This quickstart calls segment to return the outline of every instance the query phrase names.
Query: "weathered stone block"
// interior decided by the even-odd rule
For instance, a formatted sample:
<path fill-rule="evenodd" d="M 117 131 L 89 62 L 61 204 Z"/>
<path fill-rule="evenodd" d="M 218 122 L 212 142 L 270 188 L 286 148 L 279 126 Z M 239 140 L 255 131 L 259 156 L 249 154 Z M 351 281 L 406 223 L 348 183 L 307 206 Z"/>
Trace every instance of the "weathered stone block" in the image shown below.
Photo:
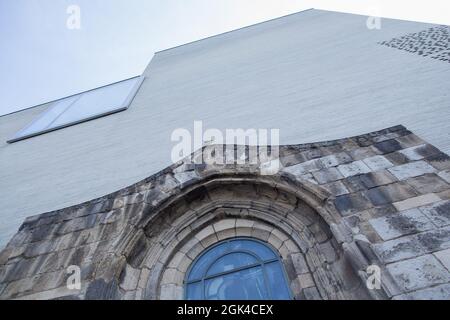
<path fill-rule="evenodd" d="M 329 169 L 325 169 L 318 171 L 312 172 L 312 174 L 316 180 L 319 184 L 322 184 L 338 180 L 343 178 L 343 177 L 339 171 L 335 168 L 327 168 Z"/>
<path fill-rule="evenodd" d="M 399 238 L 387 241 L 386 242 L 374 245 L 375 250 L 384 262 L 388 263 L 418 256 L 431 252 L 446 249 L 450 247 L 450 229 L 448 227 L 438 230 L 432 230 L 410 236 L 406 236 Z"/>
<path fill-rule="evenodd" d="M 408 163 L 409 161 L 405 155 L 397 151 L 398 152 L 395 152 L 387 154 L 384 155 L 386 159 L 387 159 L 392 163 L 395 165 L 400 165 Z"/>
<path fill-rule="evenodd" d="M 368 146 L 370 147 L 361 147 L 350 150 L 348 152 L 353 159 L 356 160 L 362 160 L 362 159 L 374 156 L 381 152 L 377 149 L 376 149 L 372 146 Z"/>
<path fill-rule="evenodd" d="M 127 264 L 124 269 L 120 277 L 120 287 L 125 290 L 127 291 L 131 290 L 135 290 L 137 287 L 141 270 L 139 269 L 134 268 L 131 266 Z"/>
<path fill-rule="evenodd" d="M 402 149 L 401 145 L 399 143 L 396 139 L 390 139 L 392 140 L 388 140 L 377 143 L 374 144 L 374 147 L 384 154 L 389 153 Z"/>
<path fill-rule="evenodd" d="M 388 169 L 397 179 L 402 180 L 422 175 L 428 173 L 432 173 L 437 170 L 431 166 L 427 163 L 423 161 L 417 161 L 413 162 L 394 167 Z"/>
<path fill-rule="evenodd" d="M 228 229 L 234 229 L 236 224 L 236 219 L 223 219 L 213 225 L 214 230 L 217 232 Z"/>
<path fill-rule="evenodd" d="M 218 240 L 222 240 L 235 237 L 237 236 L 237 232 L 235 228 L 231 228 L 233 229 L 228 229 L 222 230 L 216 233 L 217 235 Z M 246 236 L 250 236 L 250 229 L 249 232 Z M 244 236 L 243 234 L 242 236 Z"/>
<path fill-rule="evenodd" d="M 301 288 L 307 288 L 314 287 L 315 285 L 314 281 L 311 275 L 312 274 L 306 273 L 298 276 L 298 280 Z"/>
<path fill-rule="evenodd" d="M 337 166 L 344 163 L 350 162 L 353 160 L 352 159 L 348 154 L 344 152 L 340 152 L 335 154 L 323 157 L 318 159 L 322 164 L 324 168 L 328 168 Z"/>
<path fill-rule="evenodd" d="M 332 246 L 331 241 L 329 241 L 322 243 L 318 244 L 319 251 L 320 251 L 325 259 L 325 262 L 330 263 L 331 263 L 337 260 L 338 256 L 336 251 L 334 247 Z"/>
<path fill-rule="evenodd" d="M 405 235 L 429 230 L 434 228 L 434 225 L 430 222 L 428 218 L 421 213 L 418 209 L 412 209 L 410 210 L 401 212 L 370 220 L 369 222 L 375 230 L 380 237 L 384 240 L 388 240 L 399 237 Z"/>
<path fill-rule="evenodd" d="M 444 285 L 439 285 L 429 288 L 419 290 L 415 291 L 405 294 L 393 297 L 394 300 L 448 300 L 450 296 L 450 284 L 442 284 Z"/>
<path fill-rule="evenodd" d="M 316 287 L 309 287 L 311 288 L 306 288 L 302 290 L 304 296 L 306 300 L 320 300 L 322 299 L 319 292 L 318 291 Z"/>
<path fill-rule="evenodd" d="M 412 186 L 417 192 L 421 194 L 434 193 L 438 193 L 448 189 L 450 189 L 450 186 L 435 174 L 426 174 L 421 176 L 405 180 L 408 184 Z"/>
<path fill-rule="evenodd" d="M 372 138 L 372 141 L 375 143 L 384 141 L 393 139 L 399 137 L 399 134 L 396 132 L 390 132 L 385 134 L 379 135 L 378 135 Z"/>
<path fill-rule="evenodd" d="M 426 205 L 432 203 L 437 202 L 441 200 L 436 194 L 430 193 L 432 194 L 428 194 L 415 197 L 411 198 L 401 201 L 393 203 L 393 204 L 399 212 L 400 211 L 406 210 Z"/>
<path fill-rule="evenodd" d="M 73 219 L 66 222 L 61 225 L 57 228 L 56 233 L 61 235 L 64 234 L 77 231 L 86 229 L 91 228 L 96 224 L 97 218 L 98 216 L 95 214 L 91 214 L 93 215 L 89 215 L 82 217 Z"/>
<path fill-rule="evenodd" d="M 345 216 L 370 208 L 372 206 L 369 200 L 361 193 L 354 193 L 352 194 L 343 195 L 336 197 L 334 202 L 336 207 L 341 214 Z"/>
<path fill-rule="evenodd" d="M 429 205 L 421 207 L 420 209 L 433 223 L 439 227 L 441 227 L 446 226 L 450 224 L 450 201 L 439 201 L 439 202 Z"/>
<path fill-rule="evenodd" d="M 393 166 L 395 166 L 388 160 L 383 156 L 379 155 L 368 158 L 362 160 L 372 171 L 377 171 L 392 167 Z"/>
<path fill-rule="evenodd" d="M 290 255 L 290 258 L 295 269 L 297 275 L 307 273 L 310 271 L 308 267 L 307 263 L 302 253 L 294 253 Z"/>
<path fill-rule="evenodd" d="M 399 262 L 388 265 L 387 268 L 399 285 L 406 291 L 411 291 L 433 286 L 433 285 L 442 284 L 450 281 L 450 274 L 437 260 L 433 255 L 425 255 L 420 257 Z"/>
<path fill-rule="evenodd" d="M 446 269 L 450 271 L 450 249 L 440 251 L 432 253 L 444 266 Z"/>
<path fill-rule="evenodd" d="M 112 282 L 107 282 L 103 279 L 97 279 L 90 283 L 85 296 L 87 300 L 108 299 L 117 299 L 119 295 L 118 287 L 116 279 L 111 281 Z"/>
<path fill-rule="evenodd" d="M 438 153 L 433 155 L 426 158 L 426 159 L 432 166 L 438 170 L 441 170 L 450 169 L 450 156 L 444 153 L 440 152 Z"/>
<path fill-rule="evenodd" d="M 407 148 L 423 144 L 426 142 L 414 134 L 409 134 L 404 136 L 403 136 L 396 139 L 398 141 L 402 148 Z"/>
<path fill-rule="evenodd" d="M 349 191 L 344 184 L 340 181 L 336 181 L 326 184 L 322 185 L 322 187 L 326 189 L 331 194 L 335 196 L 339 196 L 344 194 L 348 194 L 349 192 Z"/>
<path fill-rule="evenodd" d="M 303 175 L 311 172 L 316 171 L 323 169 L 323 165 L 322 164 L 319 160 L 315 159 L 314 160 L 310 160 L 293 166 L 284 168 L 283 171 L 286 172 L 293 174 L 297 176 Z"/>
<path fill-rule="evenodd" d="M 444 170 L 438 173 L 439 178 L 440 177 L 448 183 L 450 183 L 450 170 Z"/>
<path fill-rule="evenodd" d="M 420 145 L 404 149 L 399 151 L 401 153 L 405 155 L 408 159 L 412 161 L 416 160 L 420 160 L 432 155 L 439 153 L 438 149 L 430 145 L 426 144 L 422 144 Z"/>
<path fill-rule="evenodd" d="M 359 160 L 348 164 L 345 164 L 338 166 L 338 169 L 344 177 L 348 177 L 356 175 L 370 172 L 371 170 L 363 161 Z"/>
<path fill-rule="evenodd" d="M 384 205 L 410 198 L 415 196 L 416 194 L 414 190 L 411 187 L 404 183 L 399 182 L 391 184 L 370 189 L 365 194 L 370 201 L 376 206 Z"/>
<path fill-rule="evenodd" d="M 171 284 L 178 284 L 183 283 L 184 278 L 184 274 L 177 269 L 172 268 L 168 268 L 166 269 L 165 269 L 161 282 L 162 285 Z"/>

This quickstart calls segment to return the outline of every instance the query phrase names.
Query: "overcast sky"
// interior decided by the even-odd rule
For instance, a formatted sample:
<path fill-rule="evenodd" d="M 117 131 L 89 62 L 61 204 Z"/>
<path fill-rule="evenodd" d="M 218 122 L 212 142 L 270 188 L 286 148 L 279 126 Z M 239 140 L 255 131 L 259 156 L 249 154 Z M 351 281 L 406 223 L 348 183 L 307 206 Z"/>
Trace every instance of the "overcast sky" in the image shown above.
<path fill-rule="evenodd" d="M 181 44 L 313 7 L 323 9 L 427 22 L 431 22 L 450 25 L 450 0 L 409 1 L 405 0 L 310 0 L 99 0 L 0 0 L 0 115 L 12 112 L 140 74 L 153 56 L 153 52 Z M 80 7 L 80 29 L 68 29 L 67 24 L 68 14 L 67 9 L 71 4 Z"/>

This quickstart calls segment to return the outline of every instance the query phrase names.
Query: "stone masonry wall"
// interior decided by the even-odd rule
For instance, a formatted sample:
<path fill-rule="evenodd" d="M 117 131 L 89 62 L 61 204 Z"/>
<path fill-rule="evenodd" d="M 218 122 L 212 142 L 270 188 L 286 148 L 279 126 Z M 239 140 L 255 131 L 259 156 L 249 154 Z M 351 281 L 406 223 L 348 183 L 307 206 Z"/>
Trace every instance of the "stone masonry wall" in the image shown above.
<path fill-rule="evenodd" d="M 370 295 L 374 299 L 450 299 L 450 158 L 403 127 L 397 126 L 385 130 L 350 138 L 318 143 L 284 146 L 280 148 L 281 171 L 272 177 L 264 177 L 254 166 L 233 164 L 221 166 L 190 165 L 180 162 L 140 182 L 109 195 L 75 206 L 27 218 L 0 255 L 0 299 L 140 299 L 157 296 L 142 293 L 150 286 L 156 287 L 158 279 L 151 285 L 153 266 L 143 267 L 137 257 L 151 251 L 145 233 L 152 221 L 157 221 L 175 199 L 190 203 L 193 191 L 197 197 L 202 196 L 202 188 L 194 189 L 188 196 L 182 192 L 218 175 L 225 174 L 232 180 L 244 175 L 252 175 L 252 181 L 268 183 L 279 194 L 270 201 L 286 206 L 279 195 L 285 182 L 295 189 L 292 193 L 303 199 L 325 222 L 331 231 L 334 250 L 348 257 L 353 269 L 361 278 L 362 284 L 367 277 L 365 270 L 368 264 L 378 264 L 382 271 L 382 290 Z M 67 268 L 70 264 L 80 266 L 82 285 L 80 290 L 67 289 L 66 282 L 68 277 Z M 320 276 L 311 278 L 308 272 L 308 283 L 320 282 Z M 328 298 L 323 292 L 316 292 L 313 298 Z M 159 243 L 167 253 L 173 249 Z M 345 293 L 334 297 L 349 297 Z M 284 215 L 289 218 L 289 210 Z M 298 297 L 309 298 L 304 294 Z"/>

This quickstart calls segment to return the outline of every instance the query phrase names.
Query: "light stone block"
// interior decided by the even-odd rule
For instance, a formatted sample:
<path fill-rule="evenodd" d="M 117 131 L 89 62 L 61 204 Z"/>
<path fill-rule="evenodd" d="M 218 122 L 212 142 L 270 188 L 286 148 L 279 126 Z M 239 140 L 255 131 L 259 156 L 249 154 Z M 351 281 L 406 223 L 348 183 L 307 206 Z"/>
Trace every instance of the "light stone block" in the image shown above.
<path fill-rule="evenodd" d="M 404 180 L 413 177 L 419 176 L 428 173 L 432 173 L 437 170 L 424 161 L 417 161 L 393 167 L 388 169 L 396 178 L 400 180 Z"/>
<path fill-rule="evenodd" d="M 420 160 L 424 158 L 424 156 L 419 153 L 418 150 L 420 148 L 426 147 L 426 144 L 421 144 L 421 145 L 408 148 L 399 151 L 399 152 L 406 156 L 409 160 Z"/>
<path fill-rule="evenodd" d="M 449 225 L 450 223 L 450 201 L 439 201 L 439 202 L 428 205 L 420 208 L 420 209 L 433 223 L 439 227 L 443 227 Z"/>
<path fill-rule="evenodd" d="M 134 290 L 137 288 L 138 283 L 141 270 L 140 269 L 136 269 L 127 264 L 124 271 L 125 275 L 121 283 L 120 282 L 120 287 L 127 291 Z"/>
<path fill-rule="evenodd" d="M 433 253 L 433 254 L 444 266 L 449 272 L 450 270 L 450 249 L 445 249 L 447 250 L 438 251 Z"/>
<path fill-rule="evenodd" d="M 298 276 L 298 280 L 301 288 L 307 288 L 314 287 L 315 285 L 314 281 L 310 273 L 306 273 Z"/>
<path fill-rule="evenodd" d="M 223 219 L 213 225 L 214 230 L 217 232 L 228 229 L 234 229 L 236 224 L 236 219 Z"/>
<path fill-rule="evenodd" d="M 379 155 L 361 160 L 373 171 L 377 171 L 389 168 L 395 165 L 392 164 L 392 163 L 383 156 Z"/>
<path fill-rule="evenodd" d="M 450 281 L 450 274 L 433 255 L 426 255 L 411 259 L 394 263 L 387 266 L 387 268 L 397 282 L 404 290 L 409 291 L 417 290 L 435 285 L 442 284 Z"/>
<path fill-rule="evenodd" d="M 427 194 L 411 198 L 401 201 L 393 203 L 393 204 L 396 208 L 398 211 L 402 211 L 427 205 L 428 204 L 440 201 L 441 200 L 436 194 L 430 193 L 432 194 Z"/>
<path fill-rule="evenodd" d="M 448 300 L 450 296 L 450 284 L 445 284 L 441 285 L 438 285 L 430 288 L 419 290 L 405 294 L 393 297 L 393 300 Z"/>
<path fill-rule="evenodd" d="M 446 170 L 444 170 L 438 173 L 439 178 L 440 177 L 448 183 L 450 183 L 450 169 Z"/>
<path fill-rule="evenodd" d="M 435 227 L 426 216 L 422 214 L 420 210 L 416 209 L 411 209 L 403 212 L 391 214 L 383 217 L 369 220 L 370 224 L 381 238 L 385 241 L 405 235 L 429 230 Z"/>
<path fill-rule="evenodd" d="M 351 176 L 370 172 L 371 170 L 362 160 L 358 160 L 348 164 L 338 165 L 338 169 L 344 177 L 348 177 Z"/>

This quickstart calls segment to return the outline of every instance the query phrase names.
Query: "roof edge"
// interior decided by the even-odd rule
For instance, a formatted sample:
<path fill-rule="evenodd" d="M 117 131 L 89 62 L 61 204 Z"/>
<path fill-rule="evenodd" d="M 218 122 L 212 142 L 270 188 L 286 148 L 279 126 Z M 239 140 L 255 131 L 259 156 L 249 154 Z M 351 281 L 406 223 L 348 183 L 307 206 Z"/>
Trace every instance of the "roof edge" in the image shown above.
<path fill-rule="evenodd" d="M 196 40 L 185 43 L 171 47 L 157 51 L 154 53 L 155 55 L 161 53 L 175 49 L 195 43 L 210 39 L 216 37 L 222 36 L 233 32 L 242 30 L 244 29 L 253 27 L 258 25 L 267 23 L 281 19 L 291 16 L 303 13 L 308 11 L 315 10 L 320 11 L 324 11 L 326 10 L 322 10 L 313 8 L 309 8 L 309 9 L 302 10 L 297 12 L 291 13 L 274 18 L 249 25 L 217 34 Z"/>

